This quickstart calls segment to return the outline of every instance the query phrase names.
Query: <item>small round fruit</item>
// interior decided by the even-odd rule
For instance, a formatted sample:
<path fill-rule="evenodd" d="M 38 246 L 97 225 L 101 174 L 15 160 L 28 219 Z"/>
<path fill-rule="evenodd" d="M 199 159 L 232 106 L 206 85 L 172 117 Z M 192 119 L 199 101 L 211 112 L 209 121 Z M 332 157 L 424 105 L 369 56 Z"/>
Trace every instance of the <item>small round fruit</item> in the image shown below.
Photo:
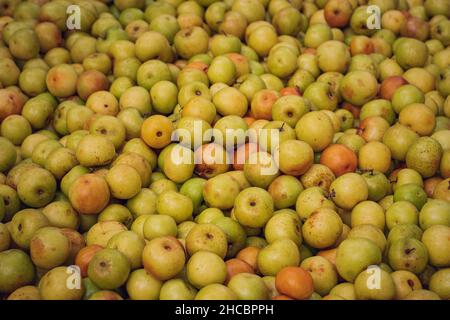
<path fill-rule="evenodd" d="M 142 257 L 144 268 L 159 280 L 167 280 L 173 278 L 182 271 L 186 260 L 186 257 L 184 249 L 181 243 L 176 238 L 169 236 L 164 237 L 159 237 L 152 240 L 146 245 L 142 253 Z"/>
<path fill-rule="evenodd" d="M 67 267 L 62 266 L 53 269 L 49 271 L 40 279 L 39 284 L 39 292 L 42 300 L 81 300 L 84 290 L 83 286 L 70 286 L 66 285 L 71 281 L 71 275 L 73 278 L 73 273 L 69 272 Z"/>
<path fill-rule="evenodd" d="M 51 269 L 61 265 L 68 259 L 70 252 L 70 244 L 69 240 L 62 232 L 59 228 L 51 227 L 45 227 L 36 231 L 30 242 L 30 253 L 33 263 L 38 267 L 45 269 Z"/>
<path fill-rule="evenodd" d="M 375 268 L 380 268 L 374 272 L 379 272 L 379 280 L 378 285 L 375 289 L 370 285 L 372 284 L 370 280 L 374 273 L 369 267 L 367 270 L 361 272 L 357 277 L 354 284 L 355 290 L 356 298 L 360 300 L 390 300 L 394 298 L 395 292 L 395 287 L 394 282 L 390 274 L 377 266 Z"/>
<path fill-rule="evenodd" d="M 360 272 L 366 269 L 368 266 L 380 263 L 382 258 L 380 250 L 376 244 L 370 240 L 363 238 L 351 238 L 343 241 L 338 247 L 336 257 L 336 267 L 341 277 L 350 282 L 353 282 Z"/>
<path fill-rule="evenodd" d="M 130 272 L 130 263 L 125 255 L 123 255 L 120 251 L 113 249 L 103 249 L 95 254 L 88 266 L 88 277 L 100 288 L 110 290 L 115 289 L 123 285 L 126 281 Z"/>
<path fill-rule="evenodd" d="M 266 285 L 263 279 L 257 275 L 249 273 L 240 273 L 232 278 L 228 284 L 228 288 L 229 288 L 237 295 L 238 299 L 243 300 L 267 300 L 269 297 L 269 290 Z"/>
<path fill-rule="evenodd" d="M 140 269 L 133 271 L 127 281 L 126 287 L 128 294 L 132 300 L 158 300 L 161 288 L 163 283 L 157 279 L 150 273 L 144 269 Z"/>
<path fill-rule="evenodd" d="M 314 291 L 313 279 L 309 272 L 300 267 L 286 267 L 276 274 L 276 288 L 279 293 L 284 294 L 295 299 L 300 300 L 306 300 L 310 298 Z"/>
<path fill-rule="evenodd" d="M 217 255 L 211 252 L 205 251 L 197 251 L 188 261 L 186 267 L 186 275 L 189 282 L 194 286 L 199 289 L 211 284 L 217 283 L 220 284 L 224 283 L 227 275 L 227 271 L 225 262 Z"/>
<path fill-rule="evenodd" d="M 142 126 L 141 131 L 141 136 L 146 144 L 153 148 L 160 149 L 170 144 L 174 128 L 172 123 L 167 117 L 160 115 L 153 115 L 145 120 Z"/>
<path fill-rule="evenodd" d="M 25 285 L 31 284 L 35 276 L 35 270 L 31 260 L 29 256 L 24 252 L 20 250 L 16 249 L 12 249 L 0 252 L 0 270 L 3 270 L 0 274 L 0 292 L 5 293 L 10 293 L 19 288 Z"/>
<path fill-rule="evenodd" d="M 339 215 L 334 210 L 326 208 L 320 208 L 312 213 L 303 225 L 302 230 L 303 237 L 307 244 L 314 248 L 322 249 L 333 245 L 342 233 L 342 221 Z"/>
<path fill-rule="evenodd" d="M 107 205 L 110 199 L 110 191 L 107 183 L 105 179 L 95 174 L 86 174 L 81 176 L 73 182 L 69 190 L 69 198 L 72 205 L 76 211 L 82 214 L 96 214 L 102 211 Z"/>
<path fill-rule="evenodd" d="M 433 274 L 431 277 L 429 286 L 430 290 L 434 292 L 439 295 L 441 299 L 446 300 L 450 299 L 450 269 L 448 268 L 444 268 L 446 269 L 441 269 Z"/>
<path fill-rule="evenodd" d="M 340 207 L 344 209 L 350 210 L 358 203 L 367 199 L 368 195 L 368 187 L 366 182 L 363 177 L 355 173 L 346 173 L 333 181 L 330 187 L 330 191 L 332 200 Z"/>
<path fill-rule="evenodd" d="M 26 175 L 22 175 L 17 186 L 17 192 L 22 202 L 27 205 L 31 207 L 37 208 L 42 207 L 46 205 L 51 202 L 55 195 L 56 189 L 56 181 L 53 175 L 48 171 L 44 169 L 40 168 L 33 168 L 28 171 Z"/>
<path fill-rule="evenodd" d="M 422 241 L 426 248 L 428 252 L 430 264 L 437 267 L 448 267 L 450 264 L 450 227 L 441 225 L 436 225 L 429 228 L 424 232 L 422 237 Z"/>

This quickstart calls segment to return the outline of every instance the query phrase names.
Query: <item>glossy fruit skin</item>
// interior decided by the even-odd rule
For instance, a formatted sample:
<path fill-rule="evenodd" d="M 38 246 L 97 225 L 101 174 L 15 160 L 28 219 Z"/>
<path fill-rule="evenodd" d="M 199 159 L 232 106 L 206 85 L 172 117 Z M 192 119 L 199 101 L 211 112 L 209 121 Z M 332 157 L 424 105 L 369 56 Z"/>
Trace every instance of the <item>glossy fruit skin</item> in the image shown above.
<path fill-rule="evenodd" d="M 75 264 L 80 268 L 80 273 L 82 277 L 86 277 L 89 263 L 97 252 L 103 249 L 101 246 L 97 245 L 90 245 L 92 246 L 87 246 L 81 249 L 78 253 L 75 260 Z"/>
<path fill-rule="evenodd" d="M 172 237 L 160 237 L 152 240 L 145 246 L 143 253 L 143 260 L 144 268 L 157 278 L 161 280 L 166 280 L 171 278 L 180 272 L 184 265 L 186 259 L 184 250 L 180 242 L 176 239 Z M 163 251 L 158 254 L 158 250 L 163 245 L 163 250 L 167 250 L 166 256 L 160 254 L 165 252 Z M 162 268 L 168 261 L 172 261 L 171 268 Z"/>
<path fill-rule="evenodd" d="M 339 144 L 335 144 L 326 148 L 322 153 L 320 159 L 320 163 L 326 166 L 331 169 L 336 177 L 338 177 L 346 173 L 355 171 L 357 166 L 357 158 L 355 153 L 350 149 L 344 145 Z"/>
<path fill-rule="evenodd" d="M 306 300 L 311 296 L 314 291 L 313 280 L 311 276 L 307 271 L 302 268 L 298 267 L 286 267 L 279 272 L 276 277 L 276 287 L 279 292 L 295 299 L 300 300 Z"/>
<path fill-rule="evenodd" d="M 215 283 L 222 283 L 225 281 L 227 273 L 225 263 L 220 257 L 213 253 L 205 251 L 198 251 L 189 259 L 187 263 L 186 268 L 187 277 L 190 283 L 199 288 L 205 287 L 207 285 Z"/>
<path fill-rule="evenodd" d="M 394 193 L 394 201 L 398 201 L 405 200 L 410 202 L 415 205 L 418 210 L 420 210 L 426 202 L 427 201 L 427 197 L 425 192 L 424 192 L 422 188 L 414 184 L 407 184 L 400 186 Z"/>
<path fill-rule="evenodd" d="M 253 269 L 255 272 L 257 269 L 257 256 L 260 250 L 261 249 L 253 246 L 248 246 L 237 253 L 236 258 L 237 258 L 245 262 L 250 265 Z"/>
<path fill-rule="evenodd" d="M 425 269 L 428 262 L 428 253 L 426 248 L 419 240 L 415 239 L 402 239 L 396 241 L 391 244 L 389 250 L 388 255 L 389 259 L 389 263 L 394 270 L 406 270 L 411 272 L 415 274 L 419 274 Z"/>
<path fill-rule="evenodd" d="M 119 164 L 110 169 L 106 176 L 106 180 L 113 196 L 119 199 L 129 199 L 135 196 L 140 190 L 142 186 L 142 182 L 138 172 L 132 167 L 128 165 L 124 165 Z"/>
<path fill-rule="evenodd" d="M 395 291 L 395 286 L 391 276 L 389 273 L 383 270 L 380 270 L 380 287 L 375 290 L 371 289 L 368 285 L 368 278 L 372 272 L 365 270 L 359 274 L 355 281 L 355 292 L 357 299 L 366 300 L 390 300 L 394 297 Z"/>
<path fill-rule="evenodd" d="M 261 188 L 252 187 L 241 191 L 235 200 L 235 207 L 234 214 L 238 221 L 244 226 L 256 228 L 264 226 L 273 214 L 273 201 L 268 192 Z"/>
<path fill-rule="evenodd" d="M 162 286 L 162 282 L 153 277 L 151 274 L 144 269 L 138 269 L 131 273 L 126 285 L 128 294 L 132 300 L 157 300 Z"/>
<path fill-rule="evenodd" d="M 334 244 L 342 232 L 342 221 L 338 214 L 334 210 L 328 209 L 318 209 L 312 213 L 302 226 L 302 232 L 305 242 L 309 244 L 312 247 L 320 249 L 328 247 Z"/>
<path fill-rule="evenodd" d="M 22 176 L 19 180 L 17 187 L 19 196 L 22 201 L 26 204 L 31 207 L 40 207 L 44 206 L 50 202 L 53 198 L 55 194 L 56 190 L 56 182 L 53 176 L 49 171 L 39 168 L 34 168 L 29 171 L 27 176 Z"/>
<path fill-rule="evenodd" d="M 430 264 L 433 266 L 440 267 L 448 266 L 450 258 L 446 251 L 449 246 L 449 242 L 445 238 L 449 233 L 449 226 L 437 225 L 429 228 L 425 231 L 422 237 L 422 241 L 427 249 L 429 257 Z"/>
<path fill-rule="evenodd" d="M 379 263 L 381 260 L 381 253 L 379 248 L 370 240 L 362 238 L 356 238 L 352 239 L 348 239 L 343 241 L 338 248 L 336 259 L 336 266 L 339 273 L 344 279 L 351 282 L 354 281 L 359 273 L 370 265 Z M 355 255 L 355 252 L 360 252 L 362 255 Z M 361 250 L 365 253 L 363 255 Z"/>
<path fill-rule="evenodd" d="M 67 282 L 70 275 L 71 274 L 67 272 L 67 268 L 62 266 L 53 269 L 47 272 L 40 280 L 38 285 L 40 294 L 42 300 L 79 300 L 83 297 L 84 287 L 71 289 L 67 288 Z"/>
<path fill-rule="evenodd" d="M 403 68 L 422 67 L 425 63 L 428 52 L 428 49 L 425 44 L 416 39 L 408 39 L 405 41 L 401 41 L 398 45 L 397 49 L 395 50 L 395 54 L 399 57 L 398 62 Z"/>
<path fill-rule="evenodd" d="M 303 269 L 307 270 L 311 275 L 313 279 L 314 287 L 314 291 L 318 293 L 323 296 L 329 293 L 332 288 L 336 286 L 337 282 L 337 273 L 334 268 L 333 264 L 323 257 L 318 256 L 316 257 L 311 257 L 304 259 L 300 265 Z"/>
<path fill-rule="evenodd" d="M 397 88 L 408 83 L 407 80 L 400 76 L 392 76 L 383 80 L 380 87 L 380 94 L 381 98 L 388 100 L 392 100 L 391 99 L 394 93 Z"/>
<path fill-rule="evenodd" d="M 0 158 L 0 172 L 5 172 L 11 168 L 15 164 L 17 156 L 17 154 L 14 148 L 14 146 L 10 141 L 5 138 L 1 137 L 0 142 L 0 146 L 2 147 L 2 151 L 3 151 Z"/>
<path fill-rule="evenodd" d="M 299 176 L 305 173 L 309 169 L 313 162 L 313 151 L 311 147 L 307 144 L 303 142 L 293 140 L 289 140 L 281 143 L 279 153 L 280 151 L 279 166 L 281 171 L 286 174 L 294 176 Z M 295 161 L 289 160 L 289 159 L 295 158 Z"/>
<path fill-rule="evenodd" d="M 422 286 L 419 278 L 412 273 L 408 271 L 396 271 L 390 274 L 394 282 L 395 288 L 395 294 L 394 299 L 400 300 L 406 297 L 410 293 L 415 290 L 421 290 Z"/>
<path fill-rule="evenodd" d="M 59 97 L 67 97 L 73 95 L 76 91 L 76 84 L 78 76 L 73 68 L 69 65 L 65 64 L 61 64 L 50 69 L 47 75 L 46 81 L 47 87 L 52 94 Z M 64 78 L 64 81 L 60 80 Z"/>
<path fill-rule="evenodd" d="M 223 258 L 224 258 L 227 252 L 227 237 L 225 233 L 220 228 L 213 224 L 200 224 L 193 227 L 186 237 L 186 247 L 188 254 L 192 256 L 195 252 L 202 251 L 207 251 L 212 252 Z"/>
<path fill-rule="evenodd" d="M 51 227 L 45 227 L 38 230 L 34 235 L 30 242 L 30 255 L 34 264 L 38 267 L 46 269 L 50 269 L 60 265 L 68 259 L 70 252 L 70 243 L 68 238 L 64 235 L 60 229 Z"/>
<path fill-rule="evenodd" d="M 297 266 L 300 261 L 300 253 L 297 244 L 293 241 L 289 239 L 285 238 L 281 238 L 276 240 L 269 244 L 260 251 L 258 255 L 257 260 L 258 269 L 260 273 L 266 276 L 275 276 L 281 270 L 285 267 L 290 266 Z"/>
<path fill-rule="evenodd" d="M 142 266 L 142 253 L 145 246 L 145 242 L 144 238 L 131 231 L 124 231 L 116 234 L 110 238 L 107 244 L 107 248 L 115 249 L 119 251 L 125 255 L 128 259 L 130 263 L 131 270 L 134 270 Z"/>
<path fill-rule="evenodd" d="M 227 271 L 227 279 L 225 280 L 225 284 L 226 284 L 236 275 L 240 273 L 254 273 L 253 269 L 250 265 L 243 261 L 239 259 L 233 258 L 235 259 L 230 259 L 226 261 Z"/>
<path fill-rule="evenodd" d="M 377 81 L 373 75 L 366 71 L 352 71 L 346 75 L 342 81 L 340 90 L 342 95 L 345 100 L 355 105 L 360 106 L 366 103 L 372 99 L 376 94 L 378 89 L 377 86 Z M 356 93 L 355 89 L 363 83 L 367 83 L 363 87 L 359 87 L 359 89 Z"/>
<path fill-rule="evenodd" d="M 17 289 L 8 296 L 7 300 L 41 300 L 39 290 L 36 286 L 32 286 L 30 285 L 28 286 L 24 286 Z"/>
<path fill-rule="evenodd" d="M 442 200 L 436 199 L 427 202 L 422 208 L 420 212 L 419 219 L 420 225 L 423 230 L 425 230 L 430 227 L 434 225 L 438 225 L 440 224 L 445 225 L 449 225 L 449 222 L 446 220 L 450 218 L 447 212 L 448 212 L 448 203 Z"/>
<path fill-rule="evenodd" d="M 366 200 L 368 196 L 368 188 L 367 184 L 364 179 L 360 176 L 354 173 L 347 173 L 333 181 L 330 187 L 331 196 L 333 200 L 339 206 L 343 208 L 350 209 L 354 207 L 358 202 Z M 359 190 L 358 194 L 352 193 L 354 192 L 348 193 L 349 189 L 348 189 L 350 181 L 353 181 L 352 185 L 358 184 L 357 190 Z"/>
<path fill-rule="evenodd" d="M 318 111 L 312 111 L 301 118 L 297 123 L 295 128 L 297 139 L 307 142 L 311 146 L 315 152 L 321 151 L 327 147 L 332 141 L 334 130 L 331 121 L 328 116 Z"/>
<path fill-rule="evenodd" d="M 25 253 L 19 250 L 15 249 L 10 249 L 0 253 L 0 265 L 2 268 L 0 292 L 5 293 L 10 293 L 18 288 L 31 283 L 31 282 L 35 275 L 35 269 L 33 265 L 29 256 Z"/>
<path fill-rule="evenodd" d="M 96 285 L 103 289 L 114 289 L 120 287 L 127 280 L 130 270 L 130 265 L 128 260 L 122 253 L 117 250 L 111 249 L 104 249 L 96 253 L 89 264 L 88 273 L 89 278 L 93 280 Z"/>
<path fill-rule="evenodd" d="M 111 162 L 115 154 L 115 148 L 113 143 L 108 139 L 104 136 L 99 134 L 90 134 L 83 137 L 79 143 L 76 149 L 76 156 L 81 165 L 88 167 L 105 165 Z"/>
<path fill-rule="evenodd" d="M 327 22 L 331 27 L 343 27 L 347 25 L 350 19 L 352 10 L 352 6 L 350 1 L 343 1 L 333 0 L 327 2 L 324 9 L 324 15 Z"/>
<path fill-rule="evenodd" d="M 85 214 L 97 214 L 105 208 L 109 202 L 110 196 L 110 191 L 108 185 L 104 179 L 94 174 L 87 174 L 81 176 L 73 182 L 69 190 L 69 198 L 73 207 L 79 212 Z"/>
<path fill-rule="evenodd" d="M 446 285 L 448 283 L 449 279 L 449 272 L 448 268 L 440 270 L 433 274 L 430 280 L 430 290 L 437 293 L 441 298 L 442 299 L 448 299 L 449 295 L 449 293 L 448 289 Z"/>
<path fill-rule="evenodd" d="M 236 253 L 242 249 L 246 244 L 247 236 L 244 228 L 235 220 L 231 218 L 227 217 L 215 217 L 211 222 L 220 228 L 225 234 L 227 238 L 228 246 L 226 256 L 227 258 L 236 256 Z"/>
<path fill-rule="evenodd" d="M 239 299 L 252 300 L 263 300 L 268 299 L 269 295 L 269 291 L 263 280 L 258 276 L 254 274 L 244 273 L 240 273 L 232 278 L 228 284 L 228 287 L 235 292 Z"/>

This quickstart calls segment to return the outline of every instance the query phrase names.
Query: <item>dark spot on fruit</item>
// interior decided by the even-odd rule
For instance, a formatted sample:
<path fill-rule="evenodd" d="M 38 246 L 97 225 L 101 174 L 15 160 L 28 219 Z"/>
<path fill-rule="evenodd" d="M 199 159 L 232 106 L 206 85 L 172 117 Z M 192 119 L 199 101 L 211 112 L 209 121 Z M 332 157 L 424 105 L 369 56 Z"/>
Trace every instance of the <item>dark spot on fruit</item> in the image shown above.
<path fill-rule="evenodd" d="M 40 195 L 44 194 L 45 191 L 39 188 L 39 190 L 38 188 L 36 192 L 39 196 Z"/>
<path fill-rule="evenodd" d="M 107 133 L 107 130 L 103 128 L 103 129 L 100 130 L 100 133 L 104 135 L 108 134 Z"/>
<path fill-rule="evenodd" d="M 254 207 L 255 205 L 256 207 L 256 202 L 255 201 L 251 201 L 250 204 L 250 206 Z"/>
<path fill-rule="evenodd" d="M 407 283 L 412 289 L 414 286 L 414 281 L 410 279 L 409 280 L 408 278 Z"/>
<path fill-rule="evenodd" d="M 287 116 L 290 117 L 294 116 L 293 115 L 293 113 L 289 111 L 288 113 L 287 111 Z"/>
<path fill-rule="evenodd" d="M 106 104 L 104 104 L 104 108 L 108 108 L 108 105 Z"/>
<path fill-rule="evenodd" d="M 164 134 L 160 131 L 157 131 L 156 134 L 157 137 L 160 137 Z"/>
<path fill-rule="evenodd" d="M 195 93 L 195 95 L 200 96 L 201 95 L 201 91 L 200 90 L 196 90 Z"/>
<path fill-rule="evenodd" d="M 407 248 L 409 249 L 405 249 L 404 253 L 405 251 L 405 254 L 409 255 L 411 253 L 415 251 L 415 248 L 410 248 L 412 249 Z"/>
<path fill-rule="evenodd" d="M 214 239 L 214 237 L 211 233 L 207 233 L 206 236 L 206 238 L 210 240 Z"/>
<path fill-rule="evenodd" d="M 171 249 L 172 248 L 168 245 L 164 245 L 164 249 L 167 251 L 170 251 Z"/>
<path fill-rule="evenodd" d="M 21 225 L 23 224 L 19 224 L 18 227 L 19 232 L 22 231 L 23 226 Z"/>
<path fill-rule="evenodd" d="M 329 99 L 333 99 L 334 95 L 332 91 L 330 91 L 332 90 L 328 91 L 327 96 Z"/>
<path fill-rule="evenodd" d="M 331 198 L 336 196 L 336 191 L 333 189 L 332 189 L 329 195 L 330 198 L 331 196 Z"/>
<path fill-rule="evenodd" d="M 99 267 L 106 268 L 107 267 L 107 263 L 103 261 L 102 262 L 101 261 L 99 265 L 101 266 Z"/>

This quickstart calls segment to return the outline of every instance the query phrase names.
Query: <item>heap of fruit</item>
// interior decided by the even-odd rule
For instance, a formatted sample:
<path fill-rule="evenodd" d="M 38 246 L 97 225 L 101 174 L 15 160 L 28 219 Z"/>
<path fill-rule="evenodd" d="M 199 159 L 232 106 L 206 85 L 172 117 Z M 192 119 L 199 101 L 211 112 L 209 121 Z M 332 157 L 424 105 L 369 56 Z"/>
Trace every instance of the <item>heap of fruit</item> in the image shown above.
<path fill-rule="evenodd" d="M 450 299 L 450 0 L 105 0 L 101 1 L 69 0 L 0 0 L 0 298 L 16 299 Z M 203 133 L 212 128 L 217 132 L 253 130 L 259 134 L 254 142 L 221 135 L 192 139 L 196 127 Z M 279 141 L 261 141 L 266 129 L 279 130 Z M 180 148 L 196 161 L 176 161 L 172 153 Z M 180 131 L 192 133 L 175 142 L 173 138 Z M 276 170 L 268 173 L 266 164 L 276 164 Z M 236 152 L 230 161 L 228 145 Z"/>

